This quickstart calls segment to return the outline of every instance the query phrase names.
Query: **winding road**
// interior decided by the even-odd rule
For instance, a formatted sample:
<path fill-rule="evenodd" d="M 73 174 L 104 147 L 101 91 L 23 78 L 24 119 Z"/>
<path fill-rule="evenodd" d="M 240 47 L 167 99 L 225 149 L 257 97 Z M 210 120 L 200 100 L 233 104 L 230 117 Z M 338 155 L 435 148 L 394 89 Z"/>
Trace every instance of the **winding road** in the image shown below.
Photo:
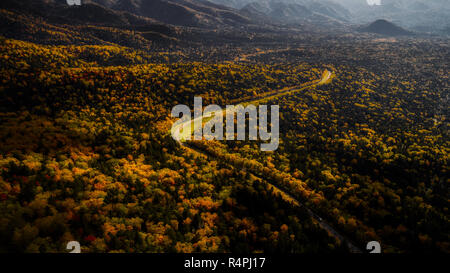
<path fill-rule="evenodd" d="M 310 208 L 303 204 L 287 192 L 281 189 L 255 174 L 251 174 L 263 181 L 277 193 L 281 195 L 282 197 L 293 205 L 304 208 L 312 219 L 317 224 L 331 236 L 340 242 L 344 242 L 351 253 L 363 253 L 350 239 L 336 230 L 332 225 L 327 222 Z M 180 124 L 172 129 L 172 137 L 179 142 L 181 146 L 194 152 L 212 157 L 214 156 L 186 143 L 186 140 L 190 140 L 195 129 L 202 125 L 202 122 L 193 122 L 196 121 L 202 120 L 202 117 L 196 119 L 192 119 Z M 239 101 L 238 104 L 249 104 L 251 103 L 258 104 L 263 101 L 290 94 L 301 91 L 309 87 L 327 84 L 332 78 L 333 73 L 326 69 L 323 73 L 321 78 L 315 81 L 299 86 L 286 89 L 282 89 L 277 92 L 259 98 Z M 226 110 L 224 110 L 223 116 L 226 116 Z M 207 115 L 211 112 L 206 113 L 202 113 Z M 183 128 L 187 128 L 184 131 Z"/>
<path fill-rule="evenodd" d="M 315 81 L 304 84 L 300 86 L 296 86 L 291 88 L 285 89 L 281 89 L 281 91 L 269 94 L 269 95 L 251 99 L 239 101 L 237 104 L 258 104 L 263 101 L 290 94 L 301 91 L 312 86 L 317 85 L 322 85 L 328 83 L 329 80 L 331 80 L 332 74 L 329 70 L 325 70 L 323 73 L 321 78 Z M 198 121 L 202 121 L 204 117 L 198 117 L 200 118 L 190 119 L 172 128 L 172 135 L 175 140 L 183 144 L 187 140 L 191 140 L 193 132 L 201 126 L 203 125 L 203 122 L 195 122 Z M 214 112 L 204 112 L 202 116 L 208 116 Z M 223 117 L 225 117 L 227 113 L 226 110 L 223 110 Z"/>

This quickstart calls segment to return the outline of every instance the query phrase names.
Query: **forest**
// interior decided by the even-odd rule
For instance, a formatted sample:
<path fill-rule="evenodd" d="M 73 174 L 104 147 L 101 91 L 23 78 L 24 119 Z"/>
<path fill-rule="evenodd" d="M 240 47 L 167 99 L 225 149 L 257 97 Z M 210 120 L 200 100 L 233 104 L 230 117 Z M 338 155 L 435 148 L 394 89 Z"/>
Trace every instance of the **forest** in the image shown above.
<path fill-rule="evenodd" d="M 245 33 L 201 44 L 186 44 L 167 37 L 148 43 L 146 39 L 155 39 L 153 33 L 94 25 L 80 27 L 52 24 L 36 18 L 25 20 L 12 11 L 0 9 L 1 18 L 22 23 L 22 32 L 1 32 L 0 45 L 0 252 L 66 252 L 67 241 L 80 241 L 83 252 L 132 253 L 199 252 L 226 253 L 344 253 L 364 250 L 368 241 L 380 241 L 384 253 L 450 252 L 449 191 L 449 63 L 450 55 L 448 38 L 381 38 L 369 34 L 351 35 L 297 33 L 282 37 L 270 32 L 260 33 L 251 39 Z M 202 97 L 204 105 L 217 104 L 221 106 L 251 100 L 280 106 L 280 146 L 275 152 L 262 152 L 255 141 L 191 141 L 180 143 L 171 138 L 170 129 L 175 120 L 169 114 L 177 103 L 192 106 L 195 96 Z M 216 37 L 221 35 L 192 29 L 175 29 L 181 36 Z M 333 74 L 328 81 L 315 85 L 326 69 Z"/>

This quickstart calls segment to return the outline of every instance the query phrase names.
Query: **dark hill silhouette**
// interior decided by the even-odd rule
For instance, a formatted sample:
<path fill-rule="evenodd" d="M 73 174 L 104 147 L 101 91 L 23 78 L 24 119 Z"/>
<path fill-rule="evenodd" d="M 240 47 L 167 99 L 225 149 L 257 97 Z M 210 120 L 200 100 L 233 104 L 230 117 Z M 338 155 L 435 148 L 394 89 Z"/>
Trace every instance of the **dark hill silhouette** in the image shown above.
<path fill-rule="evenodd" d="M 375 33 L 390 36 L 403 36 L 412 35 L 413 33 L 402 28 L 386 20 L 381 19 L 376 21 L 365 27 L 360 28 L 360 31 L 363 32 Z"/>

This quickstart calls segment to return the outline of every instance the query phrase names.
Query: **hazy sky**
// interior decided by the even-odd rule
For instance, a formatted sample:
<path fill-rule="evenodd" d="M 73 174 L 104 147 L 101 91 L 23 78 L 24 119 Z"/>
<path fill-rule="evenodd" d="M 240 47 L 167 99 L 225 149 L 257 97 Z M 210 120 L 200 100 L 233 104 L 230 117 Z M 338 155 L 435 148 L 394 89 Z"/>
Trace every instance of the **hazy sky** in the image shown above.
<path fill-rule="evenodd" d="M 367 0 L 367 3 L 370 5 L 381 5 L 381 0 Z"/>

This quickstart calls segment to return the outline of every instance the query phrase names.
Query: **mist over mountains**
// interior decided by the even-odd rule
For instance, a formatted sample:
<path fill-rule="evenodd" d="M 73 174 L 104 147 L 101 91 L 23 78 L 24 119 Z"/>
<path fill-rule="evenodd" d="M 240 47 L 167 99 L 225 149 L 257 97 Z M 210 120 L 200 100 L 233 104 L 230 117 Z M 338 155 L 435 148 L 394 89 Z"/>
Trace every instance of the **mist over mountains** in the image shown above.
<path fill-rule="evenodd" d="M 371 6 L 365 5 L 365 1 L 353 0 L 342 0 L 341 3 L 352 12 L 353 16 L 351 21 L 355 23 L 368 23 L 380 19 L 384 19 L 394 23 L 402 27 L 418 32 L 442 33 L 444 29 L 450 25 L 448 18 L 450 18 L 450 1 L 444 0 L 381 0 L 381 6 Z"/>
<path fill-rule="evenodd" d="M 448 33 L 450 13 L 450 1 L 446 0 L 381 0 L 381 5 L 369 5 L 366 0 L 238 0 L 210 0 L 211 2 L 232 7 L 246 11 L 261 12 L 275 19 L 288 22 L 303 20 L 313 17 L 318 18 L 323 16 L 337 20 L 353 24 L 364 24 L 371 23 L 380 19 L 384 19 L 394 23 L 402 27 L 419 32 L 426 32 L 443 34 Z"/>

